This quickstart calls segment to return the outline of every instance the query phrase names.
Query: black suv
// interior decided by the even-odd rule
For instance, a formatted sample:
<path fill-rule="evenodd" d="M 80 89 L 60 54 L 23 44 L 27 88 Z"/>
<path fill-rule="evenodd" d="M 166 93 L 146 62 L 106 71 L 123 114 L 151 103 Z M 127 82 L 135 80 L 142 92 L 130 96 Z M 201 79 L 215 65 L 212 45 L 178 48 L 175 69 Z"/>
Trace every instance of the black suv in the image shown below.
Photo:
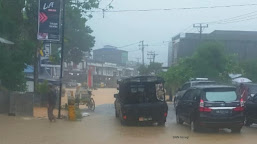
<path fill-rule="evenodd" d="M 176 119 L 178 124 L 182 124 L 185 122 L 191 125 L 191 131 L 198 131 L 202 127 L 210 128 L 218 130 L 220 128 L 230 128 L 234 132 L 240 132 L 242 127 L 244 124 L 244 105 L 243 101 L 236 91 L 236 88 L 231 86 L 215 85 L 205 85 L 201 86 L 197 86 L 189 88 L 186 92 L 181 98 L 176 108 Z"/>
<path fill-rule="evenodd" d="M 215 81 L 211 81 L 207 79 L 209 78 L 195 78 L 193 79 L 192 79 L 189 81 L 183 84 L 181 88 L 179 88 L 174 98 L 174 106 L 176 109 L 177 104 L 180 99 L 189 88 L 193 86 L 200 85 L 207 85 L 216 84 L 216 82 Z"/>
<path fill-rule="evenodd" d="M 149 123 L 149 124 L 153 123 L 158 122 L 159 125 L 165 125 L 167 115 L 168 111 L 168 107 L 165 100 L 164 81 L 162 78 L 154 76 L 140 76 L 136 77 L 132 77 L 123 79 L 118 82 L 118 87 L 119 93 L 114 95 L 116 99 L 114 104 L 116 117 L 120 119 L 121 124 L 126 124 L 138 122 L 141 123 Z"/>

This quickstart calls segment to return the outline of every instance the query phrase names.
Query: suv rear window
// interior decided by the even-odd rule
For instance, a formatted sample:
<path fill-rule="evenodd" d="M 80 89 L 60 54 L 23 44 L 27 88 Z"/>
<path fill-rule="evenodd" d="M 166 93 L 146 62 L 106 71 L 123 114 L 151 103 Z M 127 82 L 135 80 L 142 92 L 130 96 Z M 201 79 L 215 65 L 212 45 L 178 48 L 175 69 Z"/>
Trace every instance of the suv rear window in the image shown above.
<path fill-rule="evenodd" d="M 205 95 L 205 99 L 208 101 L 214 102 L 215 101 L 222 101 L 227 102 L 236 101 L 238 97 L 236 93 L 236 91 L 219 91 L 215 90 L 217 91 L 206 91 Z"/>

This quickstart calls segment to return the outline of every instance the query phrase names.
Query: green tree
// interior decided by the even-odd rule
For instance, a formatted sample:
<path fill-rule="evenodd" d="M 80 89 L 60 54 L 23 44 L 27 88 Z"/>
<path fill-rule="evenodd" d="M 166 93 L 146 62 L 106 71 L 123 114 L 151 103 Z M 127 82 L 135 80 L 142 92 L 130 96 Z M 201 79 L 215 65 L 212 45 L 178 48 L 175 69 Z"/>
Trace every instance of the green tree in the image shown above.
<path fill-rule="evenodd" d="M 147 66 L 144 65 L 140 65 L 138 69 L 140 75 L 149 75 L 150 73 L 147 67 Z"/>
<path fill-rule="evenodd" d="M 168 87 L 170 87 L 171 88 L 173 93 L 185 82 L 187 81 L 195 75 L 193 70 L 192 65 L 193 61 L 192 58 L 186 58 L 184 59 L 180 59 L 178 63 L 170 68 L 169 68 L 167 72 L 161 74 L 161 75 L 165 80 L 167 83 Z"/>
<path fill-rule="evenodd" d="M 221 74 L 225 71 L 226 65 L 226 57 L 223 46 L 221 44 L 217 43 L 204 43 L 198 48 L 193 58 L 194 63 L 193 64 L 193 70 L 195 71 L 195 75 L 198 77 L 208 77 L 214 79 L 218 79 L 220 75 Z"/>
<path fill-rule="evenodd" d="M 38 10 L 38 0 L 20 0 L 16 1 L 4 0 L 0 0 L 0 36 L 14 42 L 16 45 L 8 45 L 0 44 L 0 80 L 2 81 L 2 85 L 11 90 L 16 90 L 21 91 L 25 89 L 25 79 L 23 71 L 27 64 L 32 64 L 35 60 L 35 54 L 41 46 L 41 42 L 37 40 L 36 36 L 37 32 Z M 83 52 L 89 51 L 93 47 L 95 42 L 93 36 L 91 36 L 92 30 L 87 26 L 85 24 L 90 17 L 93 17 L 86 11 L 93 8 L 97 8 L 99 4 L 99 0 L 85 0 L 75 4 L 73 0 L 66 0 L 66 10 L 65 14 L 66 18 L 65 33 L 65 53 L 66 61 L 74 61 L 75 63 L 80 61 L 83 55 Z"/>
<path fill-rule="evenodd" d="M 16 1 L 0 0 L 0 37 L 3 37 L 15 43 L 14 45 L 10 45 L 0 44 L 0 68 L 1 66 L 0 73 L 0 78 L 2 82 L 3 86 L 4 86 L 10 90 L 21 91 L 25 89 L 25 79 L 23 71 L 27 63 L 31 62 L 31 47 L 33 46 L 26 38 L 23 32 L 24 26 L 24 18 L 23 11 L 24 13 L 25 0 Z"/>
<path fill-rule="evenodd" d="M 87 13 L 87 11 L 92 9 L 94 8 L 98 8 L 99 4 L 99 0 L 85 0 L 75 4 L 73 0 L 66 0 L 67 5 L 66 3 L 65 22 L 65 42 L 64 57 L 66 62 L 70 62 L 72 61 L 75 63 L 79 63 L 83 57 L 84 56 L 84 52 L 87 52 L 91 50 L 95 43 L 95 38 L 91 35 L 93 31 L 90 27 L 86 25 L 87 21 L 93 16 Z"/>
<path fill-rule="evenodd" d="M 162 71 L 162 63 L 149 63 L 151 64 L 147 66 L 145 65 L 140 65 L 138 69 L 140 75 L 159 75 Z"/>
<path fill-rule="evenodd" d="M 209 43 L 205 43 L 200 46 L 192 57 L 184 58 L 185 59 L 180 59 L 178 63 L 170 68 L 169 68 L 167 72 L 163 74 L 162 75 L 170 86 L 172 87 L 173 92 L 185 82 L 189 80 L 190 78 L 199 77 L 205 77 L 221 82 L 228 82 L 230 78 L 229 78 L 228 74 L 231 73 L 238 73 L 242 72 L 242 68 L 241 68 L 236 60 L 236 55 L 226 55 L 223 46 L 220 44 L 215 42 L 211 42 Z"/>
<path fill-rule="evenodd" d="M 248 78 L 252 80 L 253 82 L 257 82 L 257 64 L 256 62 L 257 60 L 246 60 L 248 61 L 241 62 L 240 65 L 243 70 L 244 74 L 243 72 L 243 76 Z"/>
<path fill-rule="evenodd" d="M 150 63 L 150 65 L 148 67 L 149 72 L 155 75 L 157 75 L 161 73 L 162 71 L 162 63 L 158 63 L 156 62 L 154 63 Z"/>

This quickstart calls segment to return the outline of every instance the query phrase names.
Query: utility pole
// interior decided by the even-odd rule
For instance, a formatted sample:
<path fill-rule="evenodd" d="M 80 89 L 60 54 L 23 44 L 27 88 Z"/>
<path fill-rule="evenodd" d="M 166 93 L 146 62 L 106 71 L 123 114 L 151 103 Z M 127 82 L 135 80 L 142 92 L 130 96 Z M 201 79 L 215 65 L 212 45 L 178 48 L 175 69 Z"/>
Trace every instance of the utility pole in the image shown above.
<path fill-rule="evenodd" d="M 157 55 L 154 51 L 153 56 L 153 63 L 155 63 L 155 58 L 158 54 Z"/>
<path fill-rule="evenodd" d="M 61 62 L 60 66 L 61 64 L 60 73 L 60 78 L 59 82 L 60 80 L 59 97 L 59 102 L 58 113 L 58 117 L 60 120 L 61 116 L 61 106 L 62 90 L 62 86 L 63 70 L 63 65 L 64 53 L 63 55 L 64 51 L 64 34 L 65 18 L 65 0 L 62 0 L 62 8 L 63 6 L 62 13 L 62 39 L 61 48 L 62 46 L 61 51 Z"/>
<path fill-rule="evenodd" d="M 159 54 L 157 54 L 153 51 L 151 51 L 147 53 L 148 57 L 148 58 L 150 61 L 150 63 L 154 62 L 153 63 L 155 62 L 155 57 Z"/>
<path fill-rule="evenodd" d="M 195 28 L 199 28 L 200 35 L 199 39 L 200 38 L 201 41 L 202 37 L 202 33 L 204 28 L 208 28 L 208 24 L 198 23 L 200 24 L 194 24 L 193 27 Z"/>
<path fill-rule="evenodd" d="M 38 91 L 37 90 L 38 80 L 38 76 L 39 62 L 39 55 L 38 57 L 39 53 L 39 50 L 41 46 L 41 44 L 42 43 L 38 42 L 37 48 L 36 48 L 34 56 L 34 92 Z"/>
<path fill-rule="evenodd" d="M 142 55 L 142 63 L 144 66 L 144 50 L 145 46 L 149 46 L 148 45 L 144 45 L 144 41 L 141 41 L 141 45 L 138 45 L 141 47 Z"/>
<path fill-rule="evenodd" d="M 147 52 L 147 54 L 148 58 L 146 58 L 150 60 L 150 65 L 152 63 L 153 57 L 153 52 L 151 51 L 149 52 Z"/>

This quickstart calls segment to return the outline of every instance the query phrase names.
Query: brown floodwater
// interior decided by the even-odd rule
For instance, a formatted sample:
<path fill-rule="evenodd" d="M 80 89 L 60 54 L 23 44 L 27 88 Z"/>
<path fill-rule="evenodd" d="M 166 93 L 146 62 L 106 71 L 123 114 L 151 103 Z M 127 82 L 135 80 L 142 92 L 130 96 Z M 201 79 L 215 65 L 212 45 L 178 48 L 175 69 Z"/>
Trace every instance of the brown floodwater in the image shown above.
<path fill-rule="evenodd" d="M 93 92 L 95 101 L 97 106 L 95 112 L 90 112 L 90 116 L 84 118 L 80 121 L 73 122 L 65 120 L 58 120 L 54 123 L 50 123 L 47 119 L 43 119 L 16 117 L 9 117 L 4 115 L 0 115 L 0 144 L 104 144 L 146 144 L 144 143 L 153 144 L 207 144 L 243 144 L 241 143 L 250 144 L 255 144 L 257 140 L 257 126 L 245 127 L 242 130 L 241 134 L 236 134 L 230 133 L 230 130 L 222 130 L 219 132 L 213 132 L 208 130 L 198 133 L 191 132 L 188 125 L 177 125 L 175 121 L 174 109 L 172 103 L 169 103 L 169 111 L 167 123 L 164 127 L 156 126 L 141 126 L 137 125 L 133 126 L 122 126 L 114 114 L 114 108 L 113 103 L 114 101 L 113 94 L 118 91 L 114 89 L 99 89 Z"/>

